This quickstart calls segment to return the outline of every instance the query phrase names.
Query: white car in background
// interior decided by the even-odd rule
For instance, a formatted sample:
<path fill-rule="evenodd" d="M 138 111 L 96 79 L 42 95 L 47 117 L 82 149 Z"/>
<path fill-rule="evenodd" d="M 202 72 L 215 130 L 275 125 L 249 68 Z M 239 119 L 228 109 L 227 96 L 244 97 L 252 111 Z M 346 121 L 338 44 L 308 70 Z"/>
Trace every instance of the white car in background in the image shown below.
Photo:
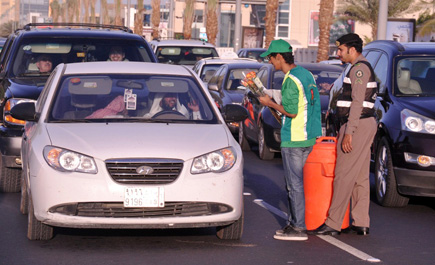
<path fill-rule="evenodd" d="M 205 41 L 193 40 L 154 40 L 149 42 L 160 63 L 185 65 L 192 67 L 197 61 L 204 58 L 213 57 L 219 57 L 218 53 L 214 45 Z"/>
<path fill-rule="evenodd" d="M 181 66 L 132 62 L 93 62 L 89 63 L 61 64 L 53 71 L 37 102 L 17 104 L 11 111 L 12 116 L 27 121 L 22 140 L 22 160 L 23 164 L 21 212 L 28 215 L 28 238 L 32 240 L 47 240 L 53 237 L 53 227 L 88 228 L 180 228 L 217 227 L 217 236 L 222 239 L 240 239 L 243 229 L 243 157 L 240 147 L 226 126 L 226 122 L 244 120 L 248 113 L 242 106 L 230 105 L 223 112 L 223 118 L 203 84 L 191 70 Z M 164 108 L 164 99 L 173 96 L 174 109 Z"/>

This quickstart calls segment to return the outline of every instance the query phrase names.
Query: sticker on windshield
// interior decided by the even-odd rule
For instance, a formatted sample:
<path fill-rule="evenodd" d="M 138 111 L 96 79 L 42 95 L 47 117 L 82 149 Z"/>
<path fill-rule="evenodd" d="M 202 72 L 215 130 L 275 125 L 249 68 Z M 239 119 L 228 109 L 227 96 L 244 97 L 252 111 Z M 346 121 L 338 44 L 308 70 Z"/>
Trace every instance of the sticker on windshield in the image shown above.
<path fill-rule="evenodd" d="M 129 110 L 136 110 L 137 100 L 137 95 L 135 94 L 130 94 L 127 99 L 127 105 L 126 109 Z"/>
<path fill-rule="evenodd" d="M 161 82 L 161 86 L 166 87 L 174 87 L 174 83 L 172 82 Z"/>
<path fill-rule="evenodd" d="M 97 88 L 97 82 L 84 82 L 83 87 L 86 88 Z"/>
<path fill-rule="evenodd" d="M 125 89 L 124 92 L 124 101 L 127 102 L 129 96 L 132 95 L 132 89 Z"/>

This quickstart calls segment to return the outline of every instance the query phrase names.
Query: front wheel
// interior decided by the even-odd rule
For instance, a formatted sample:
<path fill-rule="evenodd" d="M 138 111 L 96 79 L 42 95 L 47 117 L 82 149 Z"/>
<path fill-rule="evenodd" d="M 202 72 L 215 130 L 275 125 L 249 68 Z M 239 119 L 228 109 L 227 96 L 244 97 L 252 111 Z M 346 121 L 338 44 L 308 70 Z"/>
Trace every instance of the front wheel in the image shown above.
<path fill-rule="evenodd" d="M 243 151 L 248 151 L 250 150 L 250 146 L 248 141 L 244 133 L 243 126 L 243 122 L 240 122 L 239 125 L 238 140 L 239 144 L 241 147 Z"/>
<path fill-rule="evenodd" d="M 33 240 L 50 240 L 53 236 L 53 227 L 52 227 L 48 225 L 44 224 L 38 220 L 36 218 L 34 214 L 34 208 L 32 200 L 30 198 L 29 202 L 28 219 L 28 230 L 27 235 L 28 239 Z"/>
<path fill-rule="evenodd" d="M 377 150 L 375 164 L 375 183 L 376 197 L 379 204 L 383 206 L 390 207 L 403 207 L 408 204 L 409 198 L 400 195 L 397 190 L 397 185 L 395 177 L 394 172 L 390 148 L 387 140 L 384 136 L 379 143 Z"/>
<path fill-rule="evenodd" d="M 244 211 L 242 211 L 240 218 L 233 223 L 229 225 L 217 227 L 217 229 L 216 234 L 219 239 L 232 240 L 236 240 L 240 239 L 243 233 L 244 219 Z"/>
<path fill-rule="evenodd" d="M 11 168 L 7 168 L 2 162 L 1 156 L 0 158 L 0 191 L 3 192 L 8 193 L 19 192 L 21 187 L 20 181 L 21 179 L 21 169 Z"/>
<path fill-rule="evenodd" d="M 260 121 L 259 125 L 258 138 L 258 150 L 260 159 L 265 160 L 272 160 L 274 157 L 274 153 L 270 151 L 270 150 L 266 143 L 265 138 L 264 130 L 262 122 Z"/>

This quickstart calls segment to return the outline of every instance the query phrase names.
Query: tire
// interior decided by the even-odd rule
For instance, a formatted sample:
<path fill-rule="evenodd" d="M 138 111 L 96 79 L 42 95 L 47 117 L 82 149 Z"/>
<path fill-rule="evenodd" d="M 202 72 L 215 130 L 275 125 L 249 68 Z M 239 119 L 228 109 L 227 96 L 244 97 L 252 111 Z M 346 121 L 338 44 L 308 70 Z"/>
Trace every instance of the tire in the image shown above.
<path fill-rule="evenodd" d="M 403 207 L 408 204 L 409 198 L 400 195 L 397 190 L 397 185 L 395 177 L 394 172 L 390 148 L 387 140 L 384 136 L 379 143 L 376 154 L 375 167 L 375 188 L 376 198 L 378 203 L 383 206 L 390 207 Z"/>
<path fill-rule="evenodd" d="M 250 151 L 250 146 L 248 141 L 245 136 L 243 129 L 243 122 L 240 122 L 239 124 L 238 141 L 239 145 L 240 145 L 242 150 L 245 151 Z"/>
<path fill-rule="evenodd" d="M 29 203 L 29 199 L 26 182 L 25 183 L 24 176 L 24 171 L 23 171 L 21 179 L 21 197 L 20 208 L 20 212 L 24 215 L 28 214 Z"/>
<path fill-rule="evenodd" d="M 21 188 L 20 179 L 21 181 L 21 169 L 13 168 L 8 168 L 3 165 L 1 157 L 0 158 L 0 191 L 3 192 L 8 193 L 19 192 Z"/>
<path fill-rule="evenodd" d="M 258 150 L 260 159 L 265 160 L 271 160 L 273 159 L 275 154 L 272 152 L 270 150 L 265 141 L 264 130 L 262 122 L 260 121 L 259 125 L 258 140 Z"/>
<path fill-rule="evenodd" d="M 49 240 L 54 237 L 53 236 L 53 227 L 46 225 L 41 222 L 37 220 L 34 214 L 34 209 L 32 200 L 30 198 L 29 202 L 28 217 L 28 228 L 27 235 L 28 239 L 33 240 Z"/>
<path fill-rule="evenodd" d="M 219 239 L 228 240 L 236 240 L 240 239 L 243 233 L 244 219 L 244 211 L 242 211 L 240 218 L 230 225 L 222 226 L 217 227 L 216 231 L 216 235 Z"/>

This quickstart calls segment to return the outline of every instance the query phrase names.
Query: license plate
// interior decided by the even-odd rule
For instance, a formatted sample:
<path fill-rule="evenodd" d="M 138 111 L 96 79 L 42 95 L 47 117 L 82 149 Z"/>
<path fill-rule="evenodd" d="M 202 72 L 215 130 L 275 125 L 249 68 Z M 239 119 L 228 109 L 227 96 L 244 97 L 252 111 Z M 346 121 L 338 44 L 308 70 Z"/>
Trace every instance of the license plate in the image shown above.
<path fill-rule="evenodd" d="M 150 187 L 144 188 L 140 188 L 125 188 L 124 197 L 124 207 L 164 207 L 164 187 Z"/>

